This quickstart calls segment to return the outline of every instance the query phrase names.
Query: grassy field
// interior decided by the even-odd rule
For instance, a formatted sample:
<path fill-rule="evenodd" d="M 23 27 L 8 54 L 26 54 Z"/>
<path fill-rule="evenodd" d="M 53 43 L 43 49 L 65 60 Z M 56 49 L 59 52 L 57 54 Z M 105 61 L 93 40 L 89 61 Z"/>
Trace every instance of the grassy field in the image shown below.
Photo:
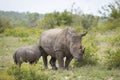
<path fill-rule="evenodd" d="M 72 67 L 68 70 L 56 70 L 58 71 L 51 70 L 50 66 L 49 64 L 49 69 L 44 69 L 42 58 L 40 58 L 39 62 L 35 65 L 29 65 L 28 63 L 24 63 L 21 68 L 21 70 L 14 64 L 13 60 L 13 56 L 15 49 L 21 46 L 25 46 L 38 44 L 40 35 L 41 32 L 39 31 L 36 32 L 29 30 L 31 34 L 26 36 L 21 37 L 14 35 L 7 35 L 11 33 L 6 32 L 2 34 L 0 34 L 0 80 L 120 80 L 120 69 L 118 68 L 113 68 L 110 70 L 107 69 L 106 66 L 102 65 L 104 62 L 104 60 L 106 60 L 104 56 L 106 50 L 112 49 L 113 50 L 119 49 L 119 44 L 115 42 L 119 41 L 118 42 L 120 41 L 120 38 L 117 37 L 120 36 L 120 32 L 119 34 L 120 29 L 119 28 L 114 31 L 100 32 L 89 32 L 89 34 L 83 39 L 83 43 L 86 47 L 86 53 L 90 53 L 92 55 L 86 55 L 86 57 L 90 57 L 92 58 L 85 60 L 87 61 L 92 59 L 92 62 L 96 62 L 96 64 L 92 65 L 88 64 L 80 67 L 76 67 L 74 64 L 74 60 L 72 61 L 70 65 Z M 120 50 L 118 53 L 120 54 Z M 25 34 L 27 34 L 26 32 Z"/>

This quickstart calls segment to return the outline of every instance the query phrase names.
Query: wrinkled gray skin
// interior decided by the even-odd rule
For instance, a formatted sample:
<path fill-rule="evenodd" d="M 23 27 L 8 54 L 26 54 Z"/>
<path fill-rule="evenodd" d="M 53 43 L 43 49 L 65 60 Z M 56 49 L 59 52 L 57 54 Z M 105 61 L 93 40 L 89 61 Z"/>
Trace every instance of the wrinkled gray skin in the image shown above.
<path fill-rule="evenodd" d="M 20 65 L 24 62 L 29 62 L 30 64 L 34 63 L 38 63 L 37 62 L 41 56 L 41 52 L 39 46 L 37 45 L 33 46 L 27 46 L 18 48 L 15 52 L 13 56 L 14 60 L 14 62 L 20 66 L 22 66 Z"/>
<path fill-rule="evenodd" d="M 68 69 L 69 64 L 73 58 L 74 58 L 79 61 L 83 59 L 83 56 L 85 48 L 83 48 L 81 43 L 82 37 L 86 35 L 87 33 L 88 32 L 79 35 L 76 31 L 70 28 L 66 28 L 64 29 L 51 29 L 47 31 L 43 32 L 40 38 L 40 43 L 38 44 L 40 44 L 43 51 L 42 55 L 44 63 L 44 65 L 47 69 L 48 65 L 47 67 L 47 56 L 49 55 L 51 56 L 50 63 L 52 67 L 52 69 L 56 70 L 57 69 L 56 64 L 56 58 L 58 61 L 59 67 L 60 69 L 64 69 L 64 68 Z M 64 57 L 66 57 L 66 60 L 64 64 L 64 61 Z"/>

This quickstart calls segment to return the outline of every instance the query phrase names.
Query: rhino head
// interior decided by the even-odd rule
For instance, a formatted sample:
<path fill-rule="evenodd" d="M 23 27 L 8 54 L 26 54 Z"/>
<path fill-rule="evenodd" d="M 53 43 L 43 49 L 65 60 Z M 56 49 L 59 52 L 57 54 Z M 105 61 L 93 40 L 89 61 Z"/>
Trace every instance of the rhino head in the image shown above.
<path fill-rule="evenodd" d="M 78 61 L 84 60 L 83 59 L 83 55 L 85 51 L 85 49 L 82 45 L 81 43 L 82 41 L 83 36 L 84 36 L 88 33 L 86 32 L 84 33 L 79 35 L 75 34 L 71 34 L 70 43 L 70 51 L 73 57 Z"/>

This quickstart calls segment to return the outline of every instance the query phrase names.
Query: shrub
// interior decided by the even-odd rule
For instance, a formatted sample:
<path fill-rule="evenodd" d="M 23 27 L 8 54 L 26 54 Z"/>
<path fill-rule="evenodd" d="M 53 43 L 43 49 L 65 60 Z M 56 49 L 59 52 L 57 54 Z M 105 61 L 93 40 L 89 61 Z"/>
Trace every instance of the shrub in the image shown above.
<path fill-rule="evenodd" d="M 115 29 L 119 27 L 120 27 L 120 19 L 112 19 L 114 20 L 110 19 L 112 20 L 108 20 L 104 22 L 104 23 L 99 26 L 95 27 L 98 29 L 96 30 L 104 31 L 102 32 Z"/>
<path fill-rule="evenodd" d="M 4 18 L 0 18 L 0 33 L 4 32 L 6 28 L 11 28 L 12 27 L 12 23 L 11 25 L 10 20 Z"/>
<path fill-rule="evenodd" d="M 120 34 L 116 34 L 118 35 L 113 35 L 115 36 L 111 38 L 107 41 L 112 45 L 110 46 L 119 47 L 120 47 Z"/>
<path fill-rule="evenodd" d="M 105 66 L 109 69 L 115 68 L 119 68 L 120 66 L 120 32 L 119 34 L 120 28 L 115 28 L 117 29 L 112 30 L 110 34 L 110 30 L 108 34 L 107 32 L 108 36 L 107 34 L 105 41 L 106 41 L 106 43 L 110 46 L 106 48 L 108 49 L 104 51 L 104 57 L 105 55 L 104 60 L 104 62 Z"/>
<path fill-rule="evenodd" d="M 32 65 L 30 65 L 26 63 L 27 64 L 23 64 L 20 69 L 18 66 L 14 65 L 10 66 L 7 70 L 7 73 L 10 75 L 14 76 L 15 80 L 48 80 L 48 75 L 46 74 L 42 71 L 38 70 L 38 66 Z"/>
<path fill-rule="evenodd" d="M 105 60 L 105 66 L 109 69 L 116 68 L 120 68 L 120 48 L 118 48 L 114 50 L 110 49 L 109 49 L 104 52 L 106 53 Z"/>
<path fill-rule="evenodd" d="M 27 37 L 33 35 L 39 35 L 43 32 L 42 31 L 41 29 L 34 28 L 20 27 L 15 27 L 17 28 L 6 29 L 4 33 L 4 35 L 9 36 L 22 37 Z"/>
<path fill-rule="evenodd" d="M 28 37 L 29 35 L 28 31 L 26 30 L 24 29 L 26 28 L 15 27 L 17 28 L 7 29 L 5 30 L 4 34 L 7 36 L 12 36 L 10 35 L 17 37 Z"/>

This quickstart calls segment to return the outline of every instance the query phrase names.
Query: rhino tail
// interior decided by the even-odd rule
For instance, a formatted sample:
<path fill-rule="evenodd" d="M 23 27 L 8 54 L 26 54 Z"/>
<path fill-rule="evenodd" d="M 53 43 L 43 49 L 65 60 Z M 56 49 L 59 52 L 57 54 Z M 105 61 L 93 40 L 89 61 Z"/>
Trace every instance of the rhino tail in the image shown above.
<path fill-rule="evenodd" d="M 15 52 L 13 56 L 14 61 L 17 65 L 17 60 L 16 56 L 17 52 Z"/>

